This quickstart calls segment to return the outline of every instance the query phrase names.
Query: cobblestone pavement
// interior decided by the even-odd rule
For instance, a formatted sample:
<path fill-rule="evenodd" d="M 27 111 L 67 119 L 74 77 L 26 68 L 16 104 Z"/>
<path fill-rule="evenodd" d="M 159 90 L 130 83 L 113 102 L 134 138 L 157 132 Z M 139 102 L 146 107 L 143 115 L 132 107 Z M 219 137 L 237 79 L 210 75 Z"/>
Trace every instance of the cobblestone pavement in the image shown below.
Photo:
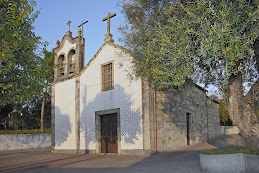
<path fill-rule="evenodd" d="M 209 142 L 194 145 L 172 152 L 163 152 L 150 156 L 135 156 L 113 155 L 89 154 L 78 154 L 56 153 L 51 153 L 49 149 L 20 150 L 14 151 L 4 151 L 0 152 L 0 172 L 24 172 L 28 173 L 59 172 L 73 172 L 102 173 L 110 172 L 111 173 L 124 172 L 128 173 L 132 172 L 137 173 L 143 172 L 154 173 L 200 173 L 199 158 L 199 154 L 203 149 L 216 148 L 229 145 L 242 145 L 241 137 L 237 135 L 221 136 L 217 139 Z"/>

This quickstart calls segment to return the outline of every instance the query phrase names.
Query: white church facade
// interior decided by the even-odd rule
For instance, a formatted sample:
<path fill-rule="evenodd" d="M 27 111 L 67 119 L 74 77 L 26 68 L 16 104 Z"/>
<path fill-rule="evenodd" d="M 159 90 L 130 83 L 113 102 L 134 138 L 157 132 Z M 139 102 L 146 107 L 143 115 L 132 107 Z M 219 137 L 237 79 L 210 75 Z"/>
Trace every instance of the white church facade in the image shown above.
<path fill-rule="evenodd" d="M 52 148 L 53 152 L 96 153 L 142 154 L 151 154 L 157 151 L 167 151 L 205 141 L 220 135 L 220 127 L 217 103 L 207 97 L 205 90 L 198 86 L 194 85 L 187 85 L 184 91 L 170 90 L 162 92 L 156 92 L 149 88 L 147 83 L 139 77 L 135 77 L 133 69 L 132 57 L 124 52 L 124 48 L 114 43 L 112 36 L 108 31 L 104 43 L 85 67 L 84 64 L 84 41 L 80 28 L 77 35 L 74 39 L 71 32 L 67 31 L 61 42 L 58 41 L 55 50 L 55 63 L 57 66 L 54 71 L 54 81 L 51 86 L 52 90 Z"/>

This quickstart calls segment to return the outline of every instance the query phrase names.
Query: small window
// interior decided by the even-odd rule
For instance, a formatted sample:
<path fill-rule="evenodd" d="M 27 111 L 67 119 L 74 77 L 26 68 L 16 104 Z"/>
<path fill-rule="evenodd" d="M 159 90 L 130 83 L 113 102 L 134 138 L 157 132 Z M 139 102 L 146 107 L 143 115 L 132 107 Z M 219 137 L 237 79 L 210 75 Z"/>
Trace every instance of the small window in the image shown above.
<path fill-rule="evenodd" d="M 113 89 L 113 64 L 111 63 L 103 65 L 102 66 L 102 91 L 110 90 Z"/>

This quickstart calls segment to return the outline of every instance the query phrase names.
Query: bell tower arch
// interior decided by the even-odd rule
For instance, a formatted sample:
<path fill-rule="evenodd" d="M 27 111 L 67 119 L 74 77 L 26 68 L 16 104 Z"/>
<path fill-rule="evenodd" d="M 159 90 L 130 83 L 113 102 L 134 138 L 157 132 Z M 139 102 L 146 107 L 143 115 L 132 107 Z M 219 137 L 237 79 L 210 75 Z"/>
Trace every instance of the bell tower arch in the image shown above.
<path fill-rule="evenodd" d="M 85 45 L 85 41 L 82 35 L 81 28 L 78 29 L 78 34 L 76 37 L 72 37 L 72 32 L 70 32 L 70 25 L 71 21 L 69 21 L 68 24 L 68 30 L 62 39 L 61 42 L 57 41 L 56 47 L 54 49 L 55 54 L 55 58 L 54 62 L 56 66 L 54 70 L 54 82 L 69 78 L 77 74 L 83 69 L 84 65 Z"/>

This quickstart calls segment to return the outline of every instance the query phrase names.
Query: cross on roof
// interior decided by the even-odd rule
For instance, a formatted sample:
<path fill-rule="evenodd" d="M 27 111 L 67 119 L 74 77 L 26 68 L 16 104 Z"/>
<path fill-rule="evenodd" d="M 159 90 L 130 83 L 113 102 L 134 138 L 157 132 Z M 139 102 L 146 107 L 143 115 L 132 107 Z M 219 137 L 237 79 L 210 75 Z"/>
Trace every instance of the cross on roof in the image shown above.
<path fill-rule="evenodd" d="M 104 19 L 101 21 L 106 21 L 107 19 L 107 34 L 110 34 L 110 18 L 117 16 L 116 15 L 116 13 L 112 14 L 109 12 L 107 17 L 103 18 Z"/>
<path fill-rule="evenodd" d="M 70 25 L 71 21 L 69 20 L 67 23 L 68 27 L 68 31 L 70 31 Z"/>

